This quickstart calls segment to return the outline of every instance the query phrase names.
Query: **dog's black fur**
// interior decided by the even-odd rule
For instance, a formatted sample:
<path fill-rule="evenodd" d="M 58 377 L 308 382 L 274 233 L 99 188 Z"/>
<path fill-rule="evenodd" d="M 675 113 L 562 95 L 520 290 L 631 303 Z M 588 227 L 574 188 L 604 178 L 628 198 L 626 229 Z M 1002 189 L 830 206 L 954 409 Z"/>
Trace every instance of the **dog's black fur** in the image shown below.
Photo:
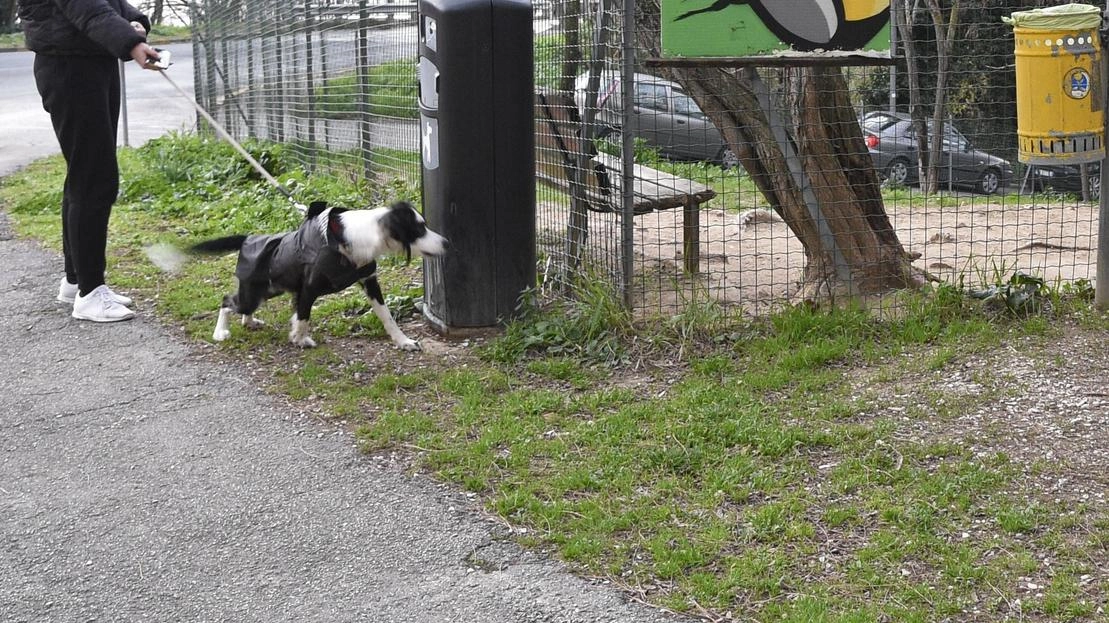
<path fill-rule="evenodd" d="M 438 256 L 445 252 L 447 241 L 437 233 L 429 230 L 420 214 L 407 202 L 398 202 L 387 208 L 356 210 L 327 206 L 326 202 L 314 202 L 309 207 L 304 221 L 297 230 L 278 234 L 235 235 L 202 242 L 190 247 L 191 251 L 201 253 L 239 252 L 236 274 L 239 284 L 237 292 L 224 296 L 213 338 L 219 342 L 229 337 L 228 315 L 233 312 L 243 314 L 243 325 L 254 329 L 263 324 L 252 316 L 265 300 L 287 292 L 291 294 L 295 312 L 289 337 L 294 344 L 305 347 L 316 346 L 307 329 L 312 307 L 320 296 L 339 292 L 357 283 L 361 284 L 386 331 L 399 348 L 410 350 L 419 349 L 419 344 L 405 335 L 396 324 L 386 306 L 376 274 L 376 259 L 387 254 L 403 255 L 410 260 L 413 250 L 424 256 Z"/>

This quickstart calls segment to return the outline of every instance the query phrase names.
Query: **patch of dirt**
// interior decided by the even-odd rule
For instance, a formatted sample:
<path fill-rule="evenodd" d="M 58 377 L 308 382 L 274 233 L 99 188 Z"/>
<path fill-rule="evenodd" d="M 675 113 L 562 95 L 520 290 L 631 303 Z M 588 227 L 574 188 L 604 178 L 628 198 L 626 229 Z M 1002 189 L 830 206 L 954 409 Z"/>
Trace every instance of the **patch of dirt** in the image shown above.
<path fill-rule="evenodd" d="M 1098 205 L 1062 199 L 1046 200 L 1010 196 L 994 198 L 953 194 L 932 197 L 914 196 L 911 205 L 890 205 L 886 210 L 906 251 L 922 255 L 915 265 L 948 282 L 963 278 L 969 286 L 1008 279 L 1017 270 L 1043 278 L 1051 285 L 1058 281 L 1095 280 Z M 642 305 L 667 311 L 677 310 L 693 286 L 705 289 L 712 299 L 759 314 L 784 303 L 796 289 L 806 262 L 802 246 L 783 221 L 760 217 L 749 210 L 735 210 L 756 202 L 750 196 L 722 196 L 700 212 L 700 273 L 695 281 L 688 279 L 683 270 L 683 215 L 680 209 L 635 216 L 636 283 Z M 620 226 L 617 215 L 590 212 L 587 258 L 619 275 Z M 555 203 L 539 204 L 540 238 L 553 241 L 546 250 L 553 254 L 562 254 L 568 208 Z"/>

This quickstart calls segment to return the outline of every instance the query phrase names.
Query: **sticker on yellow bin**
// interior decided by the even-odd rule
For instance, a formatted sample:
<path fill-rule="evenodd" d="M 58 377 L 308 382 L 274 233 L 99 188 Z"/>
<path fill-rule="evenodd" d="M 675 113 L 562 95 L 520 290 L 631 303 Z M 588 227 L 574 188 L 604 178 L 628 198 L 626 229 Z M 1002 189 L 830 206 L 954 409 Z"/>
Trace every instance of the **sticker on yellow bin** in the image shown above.
<path fill-rule="evenodd" d="M 1082 68 L 1075 68 L 1068 73 L 1066 83 L 1066 91 L 1069 96 L 1074 99 L 1082 99 L 1088 96 L 1090 92 L 1090 75 Z"/>

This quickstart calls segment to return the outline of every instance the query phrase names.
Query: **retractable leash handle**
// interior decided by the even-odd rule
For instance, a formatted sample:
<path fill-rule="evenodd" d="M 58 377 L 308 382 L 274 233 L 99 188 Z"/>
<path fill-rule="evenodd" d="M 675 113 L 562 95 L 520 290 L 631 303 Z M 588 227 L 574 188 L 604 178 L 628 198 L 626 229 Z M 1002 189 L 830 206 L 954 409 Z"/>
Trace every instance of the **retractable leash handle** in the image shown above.
<path fill-rule="evenodd" d="M 208 122 L 216 131 L 218 135 L 230 144 L 272 185 L 288 198 L 297 210 L 303 213 L 307 212 L 307 206 L 296 201 L 290 191 L 280 183 L 259 163 L 202 107 L 183 89 L 173 80 L 169 76 L 165 71 L 170 65 L 168 50 L 159 50 L 161 59 L 148 63 L 157 68 L 159 73 L 186 99 L 190 102 L 193 106 Z"/>

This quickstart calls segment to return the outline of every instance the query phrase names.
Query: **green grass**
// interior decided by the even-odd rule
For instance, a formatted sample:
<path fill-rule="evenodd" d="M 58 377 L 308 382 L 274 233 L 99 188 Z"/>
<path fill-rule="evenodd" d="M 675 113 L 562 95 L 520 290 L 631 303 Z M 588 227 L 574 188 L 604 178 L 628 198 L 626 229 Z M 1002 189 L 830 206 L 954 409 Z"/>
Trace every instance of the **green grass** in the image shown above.
<path fill-rule="evenodd" d="M 4 33 L 0 34 L 0 50 L 19 50 L 24 49 L 24 40 L 22 32 L 14 32 L 12 33 Z"/>
<path fill-rule="evenodd" d="M 406 450 L 428 472 L 478 496 L 490 511 L 517 527 L 522 543 L 553 552 L 583 573 L 600 577 L 662 607 L 692 614 L 760 621 L 1015 621 L 1014 602 L 1028 621 L 1101 621 L 1109 600 L 1101 569 L 1109 551 L 1109 517 L 1101 506 L 1068 504 L 1025 484 L 1029 470 L 1052 475 L 1052 463 L 1023 467 L 1003 452 L 985 452 L 960 435 L 923 435 L 917 424 L 932 424 L 939 432 L 962 415 L 1004 401 L 1018 381 L 984 370 L 974 377 L 976 393 L 954 396 L 938 387 L 974 353 L 1005 352 L 1015 340 L 1051 340 L 1056 327 L 1039 315 L 987 315 L 954 285 L 900 296 L 893 314 L 850 305 L 828 312 L 798 306 L 759 320 L 729 319 L 710 305 L 694 305 L 674 319 L 634 318 L 593 279 L 571 284 L 575 297 L 554 304 L 531 300 L 523 316 L 479 348 L 454 350 L 451 360 L 393 352 L 361 294 L 354 291 L 325 298 L 314 317 L 321 347 L 303 352 L 285 344 L 286 306 L 274 303 L 261 314 L 272 328 L 250 333 L 235 325 L 235 337 L 212 351 L 237 356 L 247 352 L 269 373 L 269 389 L 312 405 L 314 413 L 351 427 L 365 451 Z M 142 246 L 159 241 L 183 242 L 235 232 L 276 231 L 294 226 L 300 217 L 223 143 L 174 134 L 121 153 L 122 195 L 113 215 L 110 252 L 111 278 L 196 341 L 208 341 L 217 300 L 232 287 L 233 257 L 195 260 L 179 274 L 160 273 L 146 260 Z M 2 181 L 0 201 L 21 233 L 57 247 L 61 160 L 52 157 Z M 288 148 L 248 142 L 250 152 L 303 193 L 359 206 L 417 190 L 399 182 L 389 185 L 351 184 L 352 175 L 309 176 L 296 166 Z M 411 310 L 423 292 L 416 266 L 387 260 L 380 269 L 397 311 Z M 1080 313 L 1089 290 L 1052 290 L 1057 314 Z M 1106 318 L 1087 312 L 1082 322 L 1103 333 Z"/>
<path fill-rule="evenodd" d="M 191 38 L 191 28 L 182 26 L 155 25 L 152 30 L 147 40 L 153 45 L 158 45 L 173 42 L 186 41 Z M 0 51 L 7 50 L 21 50 L 25 49 L 24 37 L 22 32 L 0 33 Z"/>
<path fill-rule="evenodd" d="M 324 117 L 353 118 L 360 114 L 360 104 L 364 99 L 368 102 L 369 114 L 398 118 L 418 118 L 418 84 L 416 74 L 416 64 L 414 60 L 395 60 L 369 68 L 367 79 L 367 97 L 361 97 L 360 79 L 357 73 L 350 73 L 330 79 L 315 90 L 317 113 Z"/>

